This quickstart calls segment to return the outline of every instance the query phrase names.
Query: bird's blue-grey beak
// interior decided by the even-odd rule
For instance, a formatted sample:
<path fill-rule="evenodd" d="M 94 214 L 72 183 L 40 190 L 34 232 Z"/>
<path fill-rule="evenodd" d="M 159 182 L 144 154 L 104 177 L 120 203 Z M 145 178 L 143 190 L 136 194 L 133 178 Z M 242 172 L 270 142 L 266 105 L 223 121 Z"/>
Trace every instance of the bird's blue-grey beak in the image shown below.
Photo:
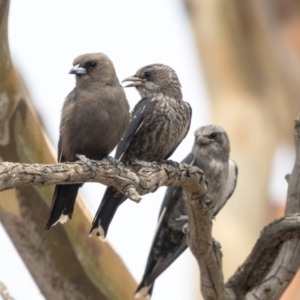
<path fill-rule="evenodd" d="M 123 87 L 136 87 L 142 85 L 143 85 L 146 80 L 144 79 L 142 79 L 136 76 L 132 76 L 125 78 L 122 82 L 122 83 L 127 81 L 131 81 L 133 82 Z"/>
<path fill-rule="evenodd" d="M 71 74 L 82 75 L 87 73 L 87 70 L 84 68 L 79 66 L 81 65 L 78 64 L 76 65 L 70 70 L 69 74 Z"/>
<path fill-rule="evenodd" d="M 196 140 L 196 143 L 199 145 L 205 145 L 209 144 L 211 140 L 209 138 L 202 136 L 198 136 Z"/>

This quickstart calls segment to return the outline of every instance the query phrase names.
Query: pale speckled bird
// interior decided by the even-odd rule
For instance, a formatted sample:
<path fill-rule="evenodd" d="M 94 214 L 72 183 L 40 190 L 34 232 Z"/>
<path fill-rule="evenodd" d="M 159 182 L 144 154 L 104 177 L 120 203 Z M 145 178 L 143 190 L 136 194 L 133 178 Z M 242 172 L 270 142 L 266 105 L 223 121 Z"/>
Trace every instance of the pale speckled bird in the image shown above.
<path fill-rule="evenodd" d="M 187 134 L 190 126 L 191 116 L 191 109 L 189 104 L 183 101 L 180 82 L 174 70 L 167 66 L 162 64 L 152 64 L 144 67 L 138 70 L 134 76 L 126 78 L 124 81 L 132 81 L 127 87 L 136 87 L 142 98 L 134 108 L 131 114 L 130 124 L 128 129 L 117 147 L 115 158 L 119 160 L 129 167 L 140 166 L 146 166 L 152 162 L 165 160 L 169 158 Z M 90 235 L 96 235 L 105 238 L 110 224 L 118 207 L 126 200 L 125 196 L 112 187 L 107 188 L 95 217 L 90 231 Z"/>
<path fill-rule="evenodd" d="M 129 106 L 123 88 L 120 84 L 115 71 L 112 61 L 103 53 L 95 53 L 81 55 L 75 59 L 70 74 L 76 74 L 76 86 L 70 93 L 65 100 L 62 110 L 60 129 L 60 135 L 58 145 L 58 162 L 76 161 L 76 155 L 83 155 L 90 159 L 100 160 L 108 156 L 117 144 L 128 127 L 129 123 Z M 71 219 L 77 194 L 81 184 L 74 184 L 70 185 L 56 185 L 53 197 L 49 220 L 46 226 L 46 230 L 59 221 L 63 224 L 69 218 Z"/>
<path fill-rule="evenodd" d="M 183 227 L 187 225 L 187 219 L 185 206 L 183 198 L 183 189 L 180 187 L 169 187 L 166 192 L 159 215 L 159 219 L 156 231 L 147 261 L 145 271 L 142 280 L 137 289 L 135 297 L 146 297 L 150 298 L 156 278 L 175 261 L 178 256 L 187 248 L 186 237 Z M 213 215 L 216 216 L 234 191 L 236 185 L 238 170 L 235 162 L 229 159 L 230 149 L 230 145 L 228 137 L 225 131 L 222 127 L 215 125 L 209 125 L 198 128 L 195 133 L 195 142 L 192 151 L 182 162 L 198 167 L 203 170 L 208 184 L 208 189 L 207 196 L 214 202 Z"/>

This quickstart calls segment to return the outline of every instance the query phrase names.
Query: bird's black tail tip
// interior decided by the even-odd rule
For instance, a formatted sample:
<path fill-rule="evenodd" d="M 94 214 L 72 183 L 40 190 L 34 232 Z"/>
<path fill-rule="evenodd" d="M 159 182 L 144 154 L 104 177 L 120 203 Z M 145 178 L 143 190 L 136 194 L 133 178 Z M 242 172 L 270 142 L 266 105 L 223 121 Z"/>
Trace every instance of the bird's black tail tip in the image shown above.
<path fill-rule="evenodd" d="M 49 231 L 49 230 L 51 226 L 49 223 L 50 222 L 48 222 L 45 227 L 45 231 Z"/>
<path fill-rule="evenodd" d="M 71 217 L 67 215 L 64 214 L 63 213 L 57 221 L 50 220 L 52 219 L 50 218 L 46 225 L 45 230 L 48 231 L 51 227 L 57 225 L 55 224 L 60 223 L 62 224 L 66 223 L 69 218 L 71 219 Z"/>
<path fill-rule="evenodd" d="M 103 240 L 105 239 L 106 235 L 106 233 L 103 227 L 99 224 L 98 226 L 92 226 L 92 227 L 89 233 L 89 237 L 97 236 L 98 237 Z"/>
<path fill-rule="evenodd" d="M 152 286 L 152 285 L 147 286 L 140 284 L 139 287 L 138 287 L 136 292 L 134 298 L 137 299 L 144 297 L 144 298 L 149 299 L 151 298 Z"/>

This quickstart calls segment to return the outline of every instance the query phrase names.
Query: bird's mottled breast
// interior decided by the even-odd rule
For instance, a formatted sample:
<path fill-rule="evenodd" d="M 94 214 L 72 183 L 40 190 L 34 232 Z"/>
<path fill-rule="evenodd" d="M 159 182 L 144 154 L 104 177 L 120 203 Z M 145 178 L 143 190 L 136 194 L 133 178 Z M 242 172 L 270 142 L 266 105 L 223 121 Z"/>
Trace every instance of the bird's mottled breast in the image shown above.
<path fill-rule="evenodd" d="M 190 112 L 184 101 L 180 99 L 172 97 L 163 94 L 159 94 L 149 99 L 149 102 L 145 108 L 143 124 L 134 137 L 128 150 L 127 157 L 134 154 L 138 159 L 148 161 L 155 161 L 164 159 L 181 141 L 185 136 L 189 127 L 190 121 Z"/>
<path fill-rule="evenodd" d="M 210 156 L 202 156 L 198 154 L 196 157 L 195 165 L 204 171 L 205 177 L 208 182 L 208 197 L 216 201 L 222 193 L 225 187 L 226 181 L 228 174 L 228 160 L 220 159 L 217 157 L 214 158 Z"/>

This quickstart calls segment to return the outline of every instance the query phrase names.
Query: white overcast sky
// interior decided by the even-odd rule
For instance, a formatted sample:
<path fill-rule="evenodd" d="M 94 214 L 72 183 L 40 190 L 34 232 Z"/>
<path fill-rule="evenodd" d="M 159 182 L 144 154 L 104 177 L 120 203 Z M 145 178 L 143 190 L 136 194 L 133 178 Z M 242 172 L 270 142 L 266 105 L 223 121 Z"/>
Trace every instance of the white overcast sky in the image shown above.
<path fill-rule="evenodd" d="M 54 0 L 50 1 L 30 0 L 11 0 L 9 23 L 9 40 L 12 57 L 28 88 L 35 106 L 39 113 L 52 142 L 56 149 L 61 108 L 64 98 L 75 85 L 74 77 L 68 73 L 72 66 L 73 59 L 80 54 L 91 52 L 104 52 L 113 60 L 119 80 L 134 74 L 136 70 L 145 65 L 153 63 L 161 63 L 169 65 L 178 73 L 183 89 L 184 99 L 191 104 L 193 111 L 192 125 L 189 134 L 171 159 L 181 161 L 191 149 L 193 142 L 193 134 L 196 128 L 209 122 L 209 111 L 207 95 L 190 26 L 182 2 L 178 0 L 125 0 L 114 1 L 94 0 Z M 108 239 L 124 261 L 138 283 L 142 276 L 155 227 L 159 208 L 165 189 L 160 189 L 154 194 L 144 196 L 142 202 L 138 205 L 128 200 L 119 209 L 110 227 Z M 156 282 L 152 300 L 167 299 L 178 300 L 187 299 L 197 299 L 196 292 L 199 288 L 198 271 L 193 258 L 188 249 Z M 35 300 L 44 299 L 15 251 L 0 224 L 0 281 L 4 282 L 15 299 L 28 299 Z M 81 191 L 91 211 L 95 213 L 105 188 L 98 184 L 85 184 Z M 126 89 L 126 94 L 132 108 L 140 98 L 134 89 Z"/>

